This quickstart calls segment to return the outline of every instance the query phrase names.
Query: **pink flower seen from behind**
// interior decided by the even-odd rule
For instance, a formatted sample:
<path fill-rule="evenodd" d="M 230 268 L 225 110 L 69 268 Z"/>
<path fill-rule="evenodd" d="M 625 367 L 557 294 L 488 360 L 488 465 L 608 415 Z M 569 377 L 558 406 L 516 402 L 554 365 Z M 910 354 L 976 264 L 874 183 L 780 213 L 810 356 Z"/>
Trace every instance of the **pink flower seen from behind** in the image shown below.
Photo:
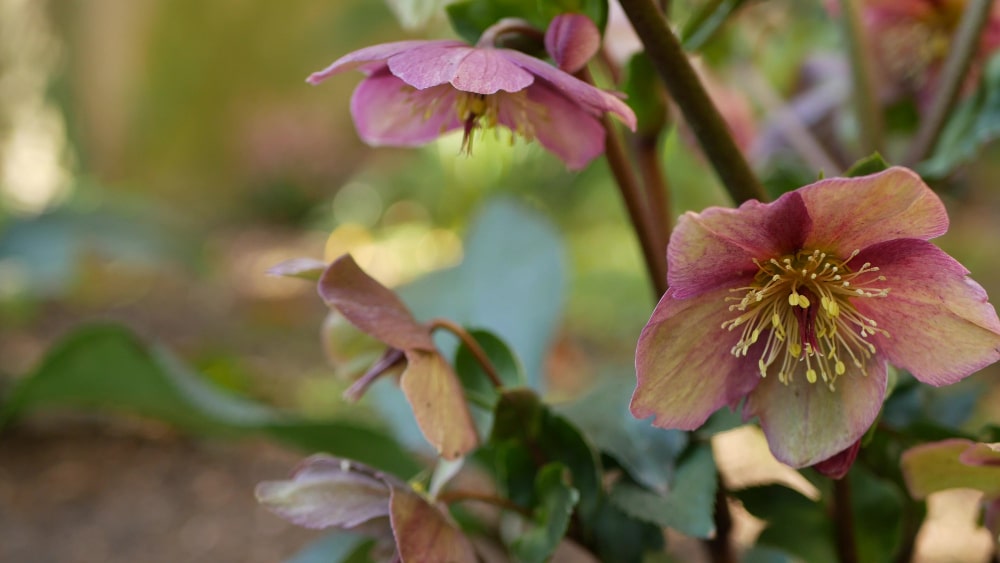
<path fill-rule="evenodd" d="M 463 149 L 470 150 L 474 131 L 502 126 L 526 140 L 538 140 L 540 144 L 563 160 L 570 169 L 580 169 L 604 151 L 605 133 L 600 118 L 610 111 L 634 130 L 636 116 L 620 98 L 592 86 L 540 60 L 515 50 L 485 46 L 471 46 L 455 40 L 414 40 L 375 45 L 345 55 L 323 70 L 310 76 L 308 82 L 318 84 L 333 75 L 357 68 L 368 75 L 354 91 L 351 103 L 352 115 L 361 139 L 373 146 L 414 146 L 424 144 L 449 131 L 460 129 L 464 131 Z"/>
<path fill-rule="evenodd" d="M 630 407 L 636 418 L 654 417 L 654 426 L 695 430 L 719 407 L 743 405 L 744 419 L 759 417 L 773 455 L 790 466 L 803 467 L 822 462 L 854 445 L 875 420 L 886 393 L 887 362 L 907 370 L 921 381 L 937 386 L 953 383 L 1000 358 L 1000 321 L 982 288 L 967 276 L 968 270 L 928 241 L 946 232 L 949 220 L 941 200 L 912 172 L 898 167 L 868 177 L 827 179 L 785 194 L 772 203 L 747 202 L 737 209 L 714 208 L 681 216 L 668 248 L 669 287 L 639 338 L 636 360 L 638 383 Z"/>

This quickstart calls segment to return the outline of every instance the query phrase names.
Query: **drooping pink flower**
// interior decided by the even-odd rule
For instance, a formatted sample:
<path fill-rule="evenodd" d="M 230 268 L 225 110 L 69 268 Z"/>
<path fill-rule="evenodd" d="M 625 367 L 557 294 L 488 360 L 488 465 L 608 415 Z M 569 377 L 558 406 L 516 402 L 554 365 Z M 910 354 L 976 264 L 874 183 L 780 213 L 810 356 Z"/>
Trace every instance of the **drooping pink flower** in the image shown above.
<path fill-rule="evenodd" d="M 968 0 L 866 0 L 863 4 L 862 17 L 872 45 L 884 95 L 890 99 L 903 95 L 915 95 L 919 104 L 927 106 L 936 88 L 942 66 L 952 46 L 952 40 Z M 967 89 L 974 85 L 982 63 L 1000 46 L 1000 4 L 995 4 L 981 36 L 980 44 L 965 85 Z"/>
<path fill-rule="evenodd" d="M 942 202 L 913 171 L 896 167 L 868 177 L 826 179 L 785 194 L 772 203 L 747 202 L 737 209 L 712 208 L 680 217 L 668 250 L 669 287 L 639 338 L 636 360 L 638 382 L 630 408 L 637 418 L 655 417 L 654 426 L 695 430 L 719 407 L 743 405 L 744 418 L 758 417 L 774 456 L 790 466 L 803 467 L 824 461 L 854 445 L 874 421 L 886 393 L 887 362 L 909 371 L 919 380 L 936 386 L 953 383 L 1000 358 L 1000 321 L 982 288 L 968 277 L 964 267 L 928 241 L 947 231 L 948 219 Z"/>
<path fill-rule="evenodd" d="M 471 46 L 455 40 L 412 40 L 376 45 L 349 53 L 307 79 L 312 84 L 318 84 L 332 75 L 358 68 L 367 75 L 354 92 L 351 103 L 352 115 L 361 139 L 373 146 L 414 146 L 426 143 L 448 131 L 463 129 L 465 136 L 462 147 L 471 150 L 472 134 L 477 130 L 502 126 L 529 141 L 535 139 L 565 162 L 570 169 L 580 169 L 604 151 L 605 132 L 600 119 L 606 111 L 616 115 L 631 128 L 635 127 L 635 114 L 621 99 L 588 84 L 536 58 L 515 50 L 484 45 Z"/>

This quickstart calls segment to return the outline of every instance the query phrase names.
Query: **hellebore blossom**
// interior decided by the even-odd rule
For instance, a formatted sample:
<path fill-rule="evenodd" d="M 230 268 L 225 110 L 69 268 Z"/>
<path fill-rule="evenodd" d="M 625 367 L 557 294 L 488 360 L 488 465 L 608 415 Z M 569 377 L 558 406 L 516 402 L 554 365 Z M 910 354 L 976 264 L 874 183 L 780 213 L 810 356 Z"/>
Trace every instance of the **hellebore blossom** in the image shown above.
<path fill-rule="evenodd" d="M 538 59 L 516 50 L 492 47 L 492 34 L 485 33 L 479 44 L 472 46 L 453 40 L 414 40 L 380 44 L 349 53 L 308 78 L 309 83 L 318 84 L 333 75 L 357 68 L 368 75 L 354 91 L 351 102 L 351 112 L 360 137 L 371 146 L 414 146 L 424 144 L 449 131 L 463 129 L 463 148 L 471 153 L 472 135 L 477 130 L 502 126 L 528 141 L 535 139 L 565 162 L 570 169 L 580 169 L 604 151 L 605 131 L 600 119 L 606 111 L 614 114 L 631 128 L 635 128 L 635 114 L 621 99 L 586 83 Z M 571 47 L 562 43 L 561 49 L 571 51 Z"/>
<path fill-rule="evenodd" d="M 863 5 L 863 19 L 872 42 L 876 61 L 884 78 L 884 95 L 894 98 L 904 94 L 915 94 L 922 106 L 929 102 L 945 59 L 950 51 L 953 37 L 968 0 L 867 0 Z M 980 64 L 1000 46 L 1000 5 L 995 4 L 981 36 L 979 48 L 965 86 L 970 87 L 975 83 Z"/>
<path fill-rule="evenodd" d="M 305 460 L 295 471 L 290 480 L 261 482 L 255 490 L 258 501 L 279 516 L 297 525 L 315 529 L 334 528 L 359 532 L 375 539 L 372 556 L 375 560 L 475 562 L 477 558 L 471 543 L 453 524 L 445 511 L 426 499 L 400 480 L 353 461 L 324 455 L 315 455 Z"/>
<path fill-rule="evenodd" d="M 795 468 L 814 465 L 852 448 L 875 420 L 887 389 L 887 362 L 911 372 L 919 381 L 938 386 L 953 383 L 1000 358 L 1000 322 L 982 287 L 967 277 L 968 270 L 927 240 L 947 232 L 948 218 L 942 202 L 914 172 L 899 167 L 866 177 L 826 179 L 785 194 L 772 203 L 748 202 L 736 209 L 713 208 L 681 216 L 667 250 L 669 287 L 639 337 L 636 359 L 638 382 L 630 408 L 636 418 L 655 416 L 654 426 L 692 430 L 700 426 L 717 408 L 742 404 L 743 419 L 758 417 L 775 458 Z"/>

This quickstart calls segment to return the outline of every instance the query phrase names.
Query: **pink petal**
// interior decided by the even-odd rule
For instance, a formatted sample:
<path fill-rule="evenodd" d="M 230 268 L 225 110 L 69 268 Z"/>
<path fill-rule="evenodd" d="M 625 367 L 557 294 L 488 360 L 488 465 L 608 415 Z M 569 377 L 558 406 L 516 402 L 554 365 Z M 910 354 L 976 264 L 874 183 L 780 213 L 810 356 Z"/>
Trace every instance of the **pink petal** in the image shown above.
<path fill-rule="evenodd" d="M 821 474 L 833 479 L 840 479 L 847 475 L 857 456 L 861 447 L 861 441 L 860 439 L 851 446 L 827 459 L 813 465 L 812 468 Z"/>
<path fill-rule="evenodd" d="M 891 288 L 886 298 L 855 298 L 851 301 L 859 311 L 877 322 L 890 336 L 877 334 L 871 339 L 879 353 L 884 354 L 892 364 L 910 371 L 917 379 L 932 385 L 944 385 L 956 382 L 973 372 L 1000 359 L 1000 321 L 983 288 L 967 277 L 968 271 L 959 263 L 929 242 L 918 240 L 907 239 L 884 243 L 868 248 L 854 259 L 851 264 L 868 262 L 881 269 L 878 273 L 888 278 L 876 286 Z"/>
<path fill-rule="evenodd" d="M 931 239 L 945 233 L 948 227 L 948 217 L 941 201 L 913 171 L 899 167 L 894 167 L 880 173 L 858 178 L 838 178 L 820 181 L 797 190 L 801 194 L 812 220 L 812 227 L 805 242 L 805 248 L 819 248 L 846 257 L 852 252 L 880 242 L 903 238 Z"/>
<path fill-rule="evenodd" d="M 530 103 L 526 108 L 502 106 L 499 118 L 499 122 L 513 130 L 518 130 L 520 120 L 530 121 L 535 136 L 540 144 L 563 160 L 570 170 L 578 170 L 583 168 L 592 160 L 604 152 L 605 145 L 605 130 L 600 121 L 567 98 L 544 83 L 539 82 L 529 88 L 527 92 Z"/>
<path fill-rule="evenodd" d="M 619 117 L 633 132 L 636 126 L 636 116 L 630 107 L 617 97 L 588 84 L 538 59 L 517 51 L 506 49 L 500 50 L 507 59 L 547 82 L 556 90 L 560 92 L 569 99 L 581 105 L 588 111 L 597 116 L 609 112 Z"/>
<path fill-rule="evenodd" d="M 673 232 L 667 254 L 669 269 L 668 280 L 677 298 L 682 299 L 725 285 L 728 289 L 737 287 L 735 280 L 753 276 L 758 270 L 752 259 L 765 261 L 800 249 L 804 234 L 812 224 L 798 192 L 789 192 L 770 204 L 748 201 L 736 209 L 714 207 L 697 214 L 689 212 L 681 216 Z"/>
<path fill-rule="evenodd" d="M 585 15 L 579 14 L 561 14 L 551 21 L 545 35 L 545 44 L 546 50 L 556 62 L 559 68 L 568 73 L 575 73 L 585 66 L 590 59 L 597 53 L 601 44 L 601 34 L 595 23 Z"/>
<path fill-rule="evenodd" d="M 965 465 L 974 466 L 990 466 L 1000 468 L 1000 443 L 978 443 L 971 446 L 960 454 L 959 461 Z M 1000 473 L 997 478 L 1000 479 Z"/>
<path fill-rule="evenodd" d="M 430 351 L 436 351 L 429 329 L 416 321 L 408 309 L 394 293 L 361 270 L 350 255 L 346 254 L 331 263 L 319 281 L 318 292 L 328 306 L 336 309 L 353 324 L 366 333 L 395 348 L 406 350 L 416 349 Z"/>
<path fill-rule="evenodd" d="M 324 455 L 317 455 L 306 459 L 291 480 L 262 482 L 255 488 L 258 501 L 283 518 L 301 526 L 318 529 L 328 527 L 353 528 L 372 519 L 388 516 L 390 488 L 375 472 L 360 464 Z"/>
<path fill-rule="evenodd" d="M 692 430 L 702 425 L 710 415 L 724 405 L 734 405 L 760 382 L 755 356 L 738 358 L 729 352 L 740 336 L 739 330 L 731 332 L 720 328 L 723 322 L 733 317 L 724 298 L 732 295 L 726 287 L 684 300 L 676 300 L 673 289 L 668 290 L 656 307 L 650 320 L 640 335 L 636 353 L 637 387 L 633 395 L 630 408 L 633 416 L 640 419 L 655 415 L 654 426 Z"/>
<path fill-rule="evenodd" d="M 385 71 L 374 74 L 361 82 L 356 89 L 351 100 L 351 112 L 359 135 L 364 142 L 372 146 L 414 146 L 424 144 L 438 138 L 442 133 L 462 126 L 454 109 L 456 91 L 448 85 L 417 93 L 401 80 Z M 415 103 L 415 96 L 438 97 L 430 112 Z"/>
<path fill-rule="evenodd" d="M 394 488 L 391 498 L 391 523 L 397 546 L 399 559 L 404 562 L 430 563 L 435 562 L 462 563 L 475 563 L 478 559 L 470 541 L 453 525 L 442 511 L 412 492 Z"/>
<path fill-rule="evenodd" d="M 439 353 L 416 350 L 407 350 L 406 355 L 408 365 L 400 380 L 401 388 L 411 406 L 418 425 L 425 437 L 445 459 L 457 459 L 478 446 L 478 435 L 466 402 L 463 388 L 452 368 Z"/>
<path fill-rule="evenodd" d="M 453 40 L 428 41 L 424 40 L 410 40 L 381 44 L 367 47 L 350 53 L 338 59 L 323 70 L 314 73 L 306 80 L 311 84 L 318 84 L 333 75 L 360 67 L 369 63 L 384 61 L 393 55 L 411 50 L 418 47 L 433 46 L 437 47 L 458 46 L 465 45 L 461 42 Z"/>
<path fill-rule="evenodd" d="M 847 372 L 837 378 L 835 392 L 821 382 L 810 384 L 806 378 L 806 363 L 800 361 L 789 385 L 782 384 L 777 377 L 766 377 L 749 396 L 744 408 L 744 418 L 758 416 L 772 453 L 779 461 L 796 468 L 817 464 L 848 448 L 861 438 L 874 421 L 882 405 L 887 383 L 887 366 L 883 359 L 876 357 L 868 361 L 867 376 L 848 362 Z"/>
<path fill-rule="evenodd" d="M 420 90 L 439 85 L 450 83 L 461 91 L 483 94 L 492 94 L 498 91 L 516 92 L 522 90 L 534 82 L 534 75 L 507 60 L 502 50 L 487 48 L 477 48 L 462 44 L 445 45 L 427 45 L 396 54 L 388 59 L 389 70 L 403 81 Z"/>

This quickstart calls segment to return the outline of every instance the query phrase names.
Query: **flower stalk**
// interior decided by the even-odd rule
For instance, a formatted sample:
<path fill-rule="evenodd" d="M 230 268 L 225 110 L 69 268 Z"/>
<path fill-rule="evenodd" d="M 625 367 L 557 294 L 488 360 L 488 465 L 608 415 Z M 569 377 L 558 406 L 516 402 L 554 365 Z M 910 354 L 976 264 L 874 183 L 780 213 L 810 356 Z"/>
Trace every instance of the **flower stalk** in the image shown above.
<path fill-rule="evenodd" d="M 884 132 L 882 112 L 875 86 L 874 73 L 872 62 L 872 50 L 862 22 L 860 0 L 840 0 L 841 18 L 851 66 L 855 114 L 861 137 L 862 150 L 866 154 L 881 151 L 884 143 Z"/>
<path fill-rule="evenodd" d="M 854 530 L 849 476 L 845 476 L 841 479 L 833 480 L 833 511 L 837 552 L 839 563 L 859 563 Z"/>
<path fill-rule="evenodd" d="M 504 384 L 494 366 L 486 353 L 472 335 L 461 326 L 447 319 L 441 318 L 434 318 L 428 324 L 428 328 L 432 331 L 439 329 L 443 329 L 458 337 L 471 353 L 489 379 L 492 385 L 498 389 L 503 388 Z"/>
<path fill-rule="evenodd" d="M 712 102 L 687 57 L 677 37 L 669 27 L 658 6 L 651 0 L 621 0 L 621 5 L 673 99 L 677 103 L 724 186 L 737 204 L 753 199 L 765 201 L 769 198 L 733 139 L 725 122 Z"/>

